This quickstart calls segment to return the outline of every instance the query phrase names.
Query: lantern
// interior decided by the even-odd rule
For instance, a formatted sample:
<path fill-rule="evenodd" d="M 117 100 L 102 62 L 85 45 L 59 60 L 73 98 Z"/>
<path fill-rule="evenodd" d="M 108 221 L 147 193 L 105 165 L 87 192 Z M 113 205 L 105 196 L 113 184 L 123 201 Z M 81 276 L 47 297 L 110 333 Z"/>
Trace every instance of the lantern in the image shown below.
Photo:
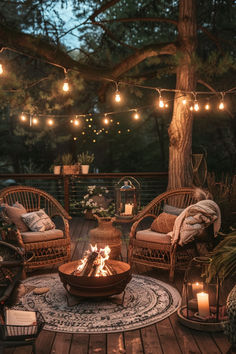
<path fill-rule="evenodd" d="M 140 207 L 140 199 L 139 195 L 140 189 L 140 183 L 133 177 L 127 176 L 129 177 L 124 177 L 117 183 L 116 188 L 116 216 L 122 218 L 131 218 L 135 215 L 136 215 Z"/>
<path fill-rule="evenodd" d="M 177 310 L 178 317 L 181 323 L 193 329 L 211 331 L 223 331 L 223 322 L 227 321 L 225 302 L 226 304 L 226 297 L 223 293 L 223 288 L 220 283 L 218 277 L 210 280 L 208 278 L 208 267 L 212 259 L 208 257 L 195 257 L 190 262 L 185 273 L 182 295 L 182 300 L 181 307 Z"/>

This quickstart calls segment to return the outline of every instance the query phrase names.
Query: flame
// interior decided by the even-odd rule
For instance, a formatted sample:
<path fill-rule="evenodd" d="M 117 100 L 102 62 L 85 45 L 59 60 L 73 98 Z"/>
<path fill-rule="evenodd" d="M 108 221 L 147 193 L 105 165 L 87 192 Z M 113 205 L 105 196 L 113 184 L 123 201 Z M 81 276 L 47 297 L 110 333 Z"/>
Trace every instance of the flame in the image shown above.
<path fill-rule="evenodd" d="M 87 250 L 85 253 L 84 257 L 80 260 L 81 264 L 77 267 L 77 272 L 80 273 L 82 272 L 90 255 L 95 252 L 99 253 L 98 254 L 94 262 L 94 264 L 96 267 L 96 274 L 94 274 L 95 277 L 106 276 L 109 274 L 105 268 L 105 261 L 109 259 L 109 255 L 111 251 L 110 247 L 108 245 L 103 248 L 98 249 L 97 245 L 94 246 L 90 244 L 90 250 Z"/>

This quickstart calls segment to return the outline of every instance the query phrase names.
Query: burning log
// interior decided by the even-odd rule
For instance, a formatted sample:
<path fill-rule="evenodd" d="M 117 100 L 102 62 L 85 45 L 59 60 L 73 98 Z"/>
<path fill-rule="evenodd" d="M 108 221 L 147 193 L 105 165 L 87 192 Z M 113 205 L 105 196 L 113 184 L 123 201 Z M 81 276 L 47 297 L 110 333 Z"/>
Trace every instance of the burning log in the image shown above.
<path fill-rule="evenodd" d="M 96 277 L 103 276 L 115 275 L 117 273 L 113 267 L 106 262 L 106 261 L 109 257 L 110 249 L 108 246 L 105 248 L 98 251 L 96 246 L 94 247 L 91 246 L 91 251 L 87 251 L 84 258 L 81 261 L 81 263 L 76 270 L 72 272 L 73 275 L 80 276 Z"/>

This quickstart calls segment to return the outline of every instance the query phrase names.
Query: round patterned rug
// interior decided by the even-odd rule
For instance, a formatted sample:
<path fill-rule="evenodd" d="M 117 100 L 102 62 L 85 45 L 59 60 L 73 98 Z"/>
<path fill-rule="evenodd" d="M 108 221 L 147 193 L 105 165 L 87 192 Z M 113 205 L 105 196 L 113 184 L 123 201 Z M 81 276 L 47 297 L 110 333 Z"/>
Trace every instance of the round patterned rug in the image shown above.
<path fill-rule="evenodd" d="M 132 279 L 125 289 L 124 298 L 122 294 L 101 301 L 85 300 L 79 302 L 77 298 L 72 298 L 65 290 L 57 274 L 52 275 L 36 276 L 29 278 L 23 282 L 25 288 L 32 289 L 36 287 L 47 287 L 51 289 L 46 293 L 41 295 L 34 294 L 32 290 L 25 294 L 14 308 L 29 310 L 37 310 L 41 312 L 46 322 L 44 329 L 58 332 L 79 333 L 108 333 L 126 331 L 144 327 L 157 322 L 169 316 L 179 308 L 181 298 L 179 292 L 171 286 L 163 282 L 150 277 L 138 275 L 133 275 Z M 75 300 L 74 305 L 70 300 Z"/>

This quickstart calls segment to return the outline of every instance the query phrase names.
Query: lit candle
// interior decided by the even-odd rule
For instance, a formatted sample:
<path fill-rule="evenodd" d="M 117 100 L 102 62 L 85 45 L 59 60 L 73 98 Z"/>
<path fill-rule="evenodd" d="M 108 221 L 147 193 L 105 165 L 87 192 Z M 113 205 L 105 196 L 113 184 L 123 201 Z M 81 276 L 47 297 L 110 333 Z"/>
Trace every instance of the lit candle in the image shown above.
<path fill-rule="evenodd" d="M 195 282 L 197 283 L 193 283 L 192 286 L 192 291 L 193 297 L 196 297 L 196 294 L 203 291 L 203 283 L 201 282 Z"/>
<path fill-rule="evenodd" d="M 133 205 L 131 204 L 125 204 L 125 215 L 132 215 Z"/>
<path fill-rule="evenodd" d="M 199 293 L 197 293 L 197 297 L 198 309 L 199 316 L 205 317 L 209 317 L 210 314 L 209 309 L 209 295 L 207 293 L 201 292 Z"/>

